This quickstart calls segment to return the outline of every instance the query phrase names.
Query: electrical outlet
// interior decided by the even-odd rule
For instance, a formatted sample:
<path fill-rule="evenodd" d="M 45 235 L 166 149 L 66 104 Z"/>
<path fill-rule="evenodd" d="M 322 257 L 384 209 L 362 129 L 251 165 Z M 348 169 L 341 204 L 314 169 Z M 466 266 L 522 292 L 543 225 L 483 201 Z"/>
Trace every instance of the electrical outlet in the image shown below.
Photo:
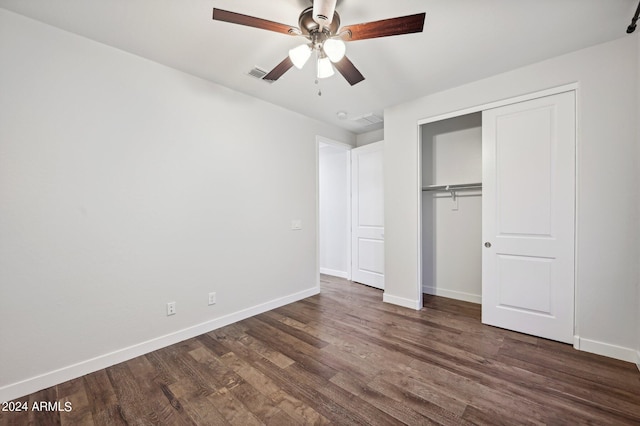
<path fill-rule="evenodd" d="M 212 305 L 216 304 L 216 293 L 214 292 L 210 292 L 208 296 L 208 305 Z"/>
<path fill-rule="evenodd" d="M 167 316 L 170 316 L 176 314 L 176 302 L 171 302 L 167 303 Z"/>

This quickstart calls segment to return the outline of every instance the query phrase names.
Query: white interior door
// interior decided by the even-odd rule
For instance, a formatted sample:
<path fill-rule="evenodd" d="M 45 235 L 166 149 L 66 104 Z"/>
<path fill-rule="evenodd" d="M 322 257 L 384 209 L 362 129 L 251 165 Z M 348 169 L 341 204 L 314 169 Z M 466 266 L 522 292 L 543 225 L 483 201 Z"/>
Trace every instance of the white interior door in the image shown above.
<path fill-rule="evenodd" d="M 383 142 L 378 142 L 351 150 L 352 166 L 352 280 L 358 282 L 382 289 L 384 288 L 384 202 L 383 179 Z"/>
<path fill-rule="evenodd" d="M 574 325 L 574 277 L 575 181 L 575 92 L 567 92 L 489 110 L 483 112 L 483 236 L 484 244 L 482 260 L 482 323 L 568 343 L 573 343 Z"/>

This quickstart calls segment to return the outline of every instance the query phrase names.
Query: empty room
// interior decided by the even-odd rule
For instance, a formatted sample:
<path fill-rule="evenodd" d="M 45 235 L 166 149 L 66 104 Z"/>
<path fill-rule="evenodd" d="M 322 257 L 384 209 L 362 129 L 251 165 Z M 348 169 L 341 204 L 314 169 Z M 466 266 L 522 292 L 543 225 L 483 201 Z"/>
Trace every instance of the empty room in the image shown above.
<path fill-rule="evenodd" d="M 390 3 L 359 0 L 58 0 L 0 0 L 0 425 L 68 425 L 161 424 L 165 425 L 432 424 L 639 424 L 640 416 L 640 32 L 637 28 L 639 0 L 398 0 Z"/>

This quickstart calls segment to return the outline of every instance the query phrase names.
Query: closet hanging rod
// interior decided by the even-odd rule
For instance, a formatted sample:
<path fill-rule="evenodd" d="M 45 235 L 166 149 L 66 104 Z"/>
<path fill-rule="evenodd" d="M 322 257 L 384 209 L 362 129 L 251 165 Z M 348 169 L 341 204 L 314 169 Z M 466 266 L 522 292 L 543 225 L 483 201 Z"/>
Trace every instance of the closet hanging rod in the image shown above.
<path fill-rule="evenodd" d="M 467 189 L 482 189 L 482 182 L 479 183 L 458 184 L 442 185 L 432 185 L 423 187 L 421 191 L 447 191 Z"/>

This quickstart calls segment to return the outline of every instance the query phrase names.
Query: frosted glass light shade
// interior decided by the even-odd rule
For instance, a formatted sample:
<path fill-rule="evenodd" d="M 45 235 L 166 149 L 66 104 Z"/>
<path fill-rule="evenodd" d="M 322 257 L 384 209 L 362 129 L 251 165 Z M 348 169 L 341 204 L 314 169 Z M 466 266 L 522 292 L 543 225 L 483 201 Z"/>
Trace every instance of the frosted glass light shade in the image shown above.
<path fill-rule="evenodd" d="M 346 52 L 346 46 L 343 40 L 337 39 L 327 39 L 323 44 L 323 49 L 327 57 L 333 62 L 339 62 L 344 56 Z"/>
<path fill-rule="evenodd" d="M 289 51 L 289 57 L 293 63 L 296 68 L 302 69 L 308 60 L 311 55 L 311 49 L 309 45 L 304 44 L 290 50 Z"/>
<path fill-rule="evenodd" d="M 334 73 L 333 67 L 329 58 L 325 57 L 323 58 L 319 58 L 317 62 L 317 78 L 321 79 L 331 77 Z"/>

